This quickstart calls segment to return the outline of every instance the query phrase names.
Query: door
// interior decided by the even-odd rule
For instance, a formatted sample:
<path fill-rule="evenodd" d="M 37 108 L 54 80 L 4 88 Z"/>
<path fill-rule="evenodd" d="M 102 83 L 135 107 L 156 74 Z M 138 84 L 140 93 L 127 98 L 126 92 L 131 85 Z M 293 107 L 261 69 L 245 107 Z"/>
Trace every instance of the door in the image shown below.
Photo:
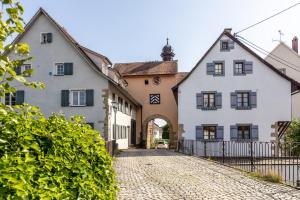
<path fill-rule="evenodd" d="M 131 145 L 136 145 L 136 121 L 135 120 L 131 120 Z"/>

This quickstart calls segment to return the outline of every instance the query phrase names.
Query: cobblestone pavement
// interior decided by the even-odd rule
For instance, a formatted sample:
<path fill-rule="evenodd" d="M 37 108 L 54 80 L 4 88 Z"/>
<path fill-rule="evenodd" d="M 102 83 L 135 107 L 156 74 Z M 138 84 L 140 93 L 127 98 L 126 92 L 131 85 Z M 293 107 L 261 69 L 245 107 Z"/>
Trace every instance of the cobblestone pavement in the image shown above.
<path fill-rule="evenodd" d="M 226 199 L 230 200 L 235 199 L 300 199 L 300 191 L 280 184 L 274 184 L 256 180 L 246 176 L 243 172 L 208 161 L 201 159 L 184 155 L 167 150 L 150 150 L 139 149 L 135 150 L 127 150 L 121 153 L 114 163 L 120 190 L 118 196 L 119 200 L 141 200 L 145 199 L 150 200 L 177 200 L 182 199 L 186 200 L 207 199 Z"/>

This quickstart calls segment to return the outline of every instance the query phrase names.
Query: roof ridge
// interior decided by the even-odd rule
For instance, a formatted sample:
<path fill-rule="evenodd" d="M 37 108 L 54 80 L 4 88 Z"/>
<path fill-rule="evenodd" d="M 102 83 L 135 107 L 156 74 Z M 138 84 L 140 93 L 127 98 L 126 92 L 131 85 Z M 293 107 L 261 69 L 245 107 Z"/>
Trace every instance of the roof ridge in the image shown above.
<path fill-rule="evenodd" d="M 121 64 L 125 65 L 126 64 L 131 64 L 146 63 L 161 63 L 174 62 L 178 62 L 178 60 L 174 60 L 170 61 L 144 61 L 130 62 L 125 62 L 115 63 L 115 65 L 120 65 Z"/>

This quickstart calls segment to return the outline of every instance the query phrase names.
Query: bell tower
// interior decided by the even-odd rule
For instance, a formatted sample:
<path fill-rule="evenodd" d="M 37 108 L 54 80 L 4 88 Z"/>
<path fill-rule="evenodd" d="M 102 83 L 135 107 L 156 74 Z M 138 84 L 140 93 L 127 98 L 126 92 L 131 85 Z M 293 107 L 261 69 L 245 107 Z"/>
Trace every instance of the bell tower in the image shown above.
<path fill-rule="evenodd" d="M 173 49 L 171 45 L 169 45 L 169 40 L 167 37 L 166 41 L 167 39 L 167 44 L 163 47 L 161 55 L 163 61 L 172 61 L 175 55 L 175 52 L 174 54 Z"/>

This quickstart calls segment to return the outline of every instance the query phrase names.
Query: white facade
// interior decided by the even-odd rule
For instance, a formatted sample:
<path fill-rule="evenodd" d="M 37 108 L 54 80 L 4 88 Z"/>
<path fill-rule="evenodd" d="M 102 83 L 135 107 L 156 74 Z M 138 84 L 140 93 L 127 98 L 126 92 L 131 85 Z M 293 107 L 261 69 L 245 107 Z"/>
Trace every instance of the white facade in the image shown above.
<path fill-rule="evenodd" d="M 34 22 L 31 21 L 30 26 L 23 35 L 19 36 L 18 42 L 24 42 L 30 45 L 30 53 L 34 58 L 30 64 L 35 73 L 30 77 L 25 77 L 30 81 L 38 81 L 44 83 L 46 87 L 44 90 L 37 89 L 33 89 L 29 87 L 20 87 L 19 84 L 15 85 L 18 90 L 24 90 L 24 101 L 32 105 L 38 106 L 47 117 L 53 113 L 64 113 L 67 118 L 76 115 L 84 116 L 87 123 L 92 123 L 95 129 L 99 131 L 104 138 L 108 139 L 109 132 L 113 121 L 109 121 L 108 119 L 111 112 L 107 111 L 111 108 L 111 101 L 109 98 L 110 85 L 114 85 L 119 88 L 115 93 L 120 96 L 124 89 L 112 80 L 108 73 L 108 67 L 98 58 L 90 53 L 86 54 L 76 47 L 76 43 L 63 29 L 63 32 L 53 19 L 47 14 L 43 10 L 39 10 L 33 19 Z M 67 75 L 57 76 L 55 67 L 56 63 L 72 63 L 72 71 L 71 75 Z M 73 99 L 72 90 L 84 91 L 86 104 L 79 106 L 72 105 Z M 118 123 L 130 126 L 131 116 L 124 117 L 121 113 L 118 113 Z M 41 43 L 41 33 L 52 33 L 52 41 L 44 44 Z M 129 135 L 120 141 L 120 148 L 128 148 Z M 62 91 L 68 91 L 68 104 L 63 106 Z M 92 101 L 91 105 L 87 105 L 88 98 L 87 89 L 93 93 L 88 99 Z M 132 107 L 134 113 L 136 108 L 135 104 L 128 100 Z M 16 56 L 11 52 L 10 57 Z M 96 70 L 99 65 L 100 70 Z"/>
<path fill-rule="evenodd" d="M 279 75 L 234 41 L 234 48 L 229 51 L 220 51 L 220 41 L 217 41 L 212 48 L 184 81 L 179 84 L 178 89 L 178 117 L 179 125 L 183 125 L 183 138 L 196 140 L 196 126 L 200 126 L 208 124 L 213 124 L 219 126 L 223 126 L 223 139 L 227 141 L 231 140 L 230 135 L 230 126 L 238 124 L 250 124 L 258 126 L 258 141 L 270 141 L 273 130 L 270 126 L 278 121 L 291 121 L 291 83 L 287 80 Z M 231 93 L 237 90 L 244 90 L 256 92 L 257 99 L 256 107 L 248 110 L 238 110 L 231 107 Z M 222 104 L 221 108 L 214 110 L 205 110 L 197 109 L 196 94 L 205 91 L 215 91 L 222 94 Z M 244 60 L 252 62 L 253 72 L 249 74 L 237 76 L 233 73 L 233 60 Z M 207 63 L 211 63 L 214 61 L 223 61 L 225 64 L 225 76 L 219 76 L 207 75 Z M 220 39 L 232 41 L 225 33 Z"/>
<path fill-rule="evenodd" d="M 280 42 L 274 49 L 271 53 L 271 55 L 269 55 L 264 59 L 273 65 L 275 67 L 280 70 L 288 76 L 299 82 L 300 82 L 300 55 L 291 48 L 285 44 L 286 43 Z M 300 93 L 298 92 L 299 93 L 294 93 L 292 96 L 292 117 L 295 118 L 300 118 Z"/>

